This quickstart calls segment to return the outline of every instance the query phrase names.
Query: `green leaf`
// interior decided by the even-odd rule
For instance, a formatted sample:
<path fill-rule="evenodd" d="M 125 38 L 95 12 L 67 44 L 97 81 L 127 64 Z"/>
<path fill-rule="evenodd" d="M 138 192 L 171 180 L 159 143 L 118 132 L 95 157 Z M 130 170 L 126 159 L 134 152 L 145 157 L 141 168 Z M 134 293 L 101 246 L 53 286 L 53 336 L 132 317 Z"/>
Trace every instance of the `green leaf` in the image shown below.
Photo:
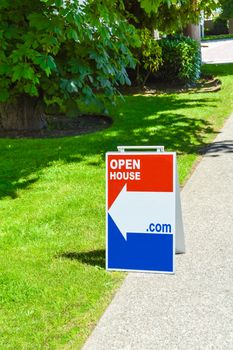
<path fill-rule="evenodd" d="M 50 0 L 40 0 L 40 2 L 45 3 L 47 3 L 51 5 L 54 4 L 57 6 L 59 6 L 63 5 L 63 0 L 52 0 L 54 1 Z"/>
<path fill-rule="evenodd" d="M 61 85 L 60 83 L 61 88 L 69 93 L 74 93 L 78 92 L 78 90 L 77 86 L 73 80 L 61 79 Z"/>
<path fill-rule="evenodd" d="M 91 97 L 93 95 L 92 90 L 89 86 L 87 86 L 82 89 L 83 94 L 87 96 L 87 97 Z"/>
<path fill-rule="evenodd" d="M 48 77 L 51 73 L 51 70 L 56 70 L 57 68 L 56 63 L 53 57 L 50 55 L 46 55 L 41 54 L 34 57 L 33 61 L 34 63 L 39 65 L 45 72 Z"/>
<path fill-rule="evenodd" d="M 14 82 L 23 79 L 30 80 L 34 80 L 35 78 L 35 73 L 31 66 L 29 64 L 25 63 L 19 63 L 19 64 L 14 67 L 13 66 L 12 72 L 13 70 L 12 81 Z"/>
<path fill-rule="evenodd" d="M 4 64 L 0 64 L 0 75 L 8 75 L 12 70 L 11 66 L 9 64 L 3 63 Z"/>
<path fill-rule="evenodd" d="M 10 4 L 9 0 L 1 0 L 0 3 L 0 9 L 8 8 L 9 6 L 9 2 Z"/>
<path fill-rule="evenodd" d="M 44 30 L 48 29 L 50 24 L 48 20 L 44 14 L 42 13 L 32 13 L 34 14 L 30 14 L 28 17 L 30 24 L 30 26 L 35 27 L 35 28 L 40 30 Z"/>
<path fill-rule="evenodd" d="M 34 84 L 26 84 L 24 87 L 24 91 L 30 95 L 31 96 L 38 96 L 38 90 Z"/>
<path fill-rule="evenodd" d="M 9 98 L 9 94 L 8 90 L 4 89 L 0 89 L 0 102 L 6 102 Z"/>
<path fill-rule="evenodd" d="M 79 42 L 79 38 L 77 32 L 73 29 L 72 28 L 70 29 L 69 30 L 67 34 L 68 39 L 72 39 L 77 42 Z"/>
<path fill-rule="evenodd" d="M 147 14 L 152 14 L 150 13 L 154 12 L 156 13 L 161 2 L 161 0 L 140 0 L 141 7 L 144 9 Z"/>

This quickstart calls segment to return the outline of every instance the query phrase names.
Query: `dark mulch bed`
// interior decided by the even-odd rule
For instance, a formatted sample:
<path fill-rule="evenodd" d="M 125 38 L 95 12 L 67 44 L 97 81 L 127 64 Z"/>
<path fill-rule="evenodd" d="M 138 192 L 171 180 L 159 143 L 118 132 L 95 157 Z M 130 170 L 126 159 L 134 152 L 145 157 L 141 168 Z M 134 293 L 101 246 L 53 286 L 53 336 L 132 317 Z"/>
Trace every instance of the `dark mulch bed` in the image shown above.
<path fill-rule="evenodd" d="M 70 118 L 63 115 L 54 116 L 49 114 L 46 118 L 48 124 L 48 128 L 37 131 L 33 131 L 23 130 L 22 131 L 14 130 L 6 131 L 0 130 L 0 138 L 23 138 L 27 137 L 34 138 L 62 137 L 69 136 L 73 136 L 91 133 L 103 130 L 111 126 L 113 121 L 110 117 L 102 115 L 85 115 L 79 116 L 75 118 Z"/>
<path fill-rule="evenodd" d="M 190 85 L 179 85 L 175 82 L 165 83 L 161 81 L 152 80 L 148 82 L 146 86 L 142 87 L 135 86 L 123 87 L 121 91 L 123 95 L 124 94 L 129 95 L 135 94 L 154 95 L 158 95 L 166 93 L 178 93 L 191 92 L 189 93 L 196 92 L 200 93 L 209 92 L 218 92 L 221 88 L 221 81 L 210 75 L 205 75 L 194 84 Z"/>

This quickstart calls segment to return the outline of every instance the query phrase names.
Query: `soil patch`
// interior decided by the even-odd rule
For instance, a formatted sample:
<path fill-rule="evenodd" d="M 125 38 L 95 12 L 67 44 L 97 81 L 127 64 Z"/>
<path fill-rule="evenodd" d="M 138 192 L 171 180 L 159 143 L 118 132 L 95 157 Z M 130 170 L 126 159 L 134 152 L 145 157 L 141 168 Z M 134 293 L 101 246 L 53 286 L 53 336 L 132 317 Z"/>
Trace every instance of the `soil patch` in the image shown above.
<path fill-rule="evenodd" d="M 6 131 L 0 130 L 0 138 L 39 138 L 58 137 L 73 136 L 91 133 L 103 130 L 111 126 L 113 122 L 111 117 L 106 116 L 102 115 L 84 115 L 73 118 L 67 117 L 63 115 L 57 115 L 59 116 L 51 115 L 47 115 L 46 117 L 48 128 L 37 131 L 29 130 L 21 130 L 23 131 L 14 130 Z"/>

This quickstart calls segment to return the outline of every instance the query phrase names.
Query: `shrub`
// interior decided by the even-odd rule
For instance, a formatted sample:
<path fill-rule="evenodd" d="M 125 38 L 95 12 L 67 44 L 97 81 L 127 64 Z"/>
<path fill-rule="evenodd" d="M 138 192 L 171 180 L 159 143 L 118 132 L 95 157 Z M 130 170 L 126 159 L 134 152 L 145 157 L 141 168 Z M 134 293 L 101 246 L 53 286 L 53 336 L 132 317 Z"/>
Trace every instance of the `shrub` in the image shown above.
<path fill-rule="evenodd" d="M 172 82 L 173 81 L 180 83 L 192 83 L 196 81 L 200 77 L 201 63 L 200 44 L 196 41 L 190 38 L 183 36 L 177 36 L 173 37 L 165 38 L 159 41 L 159 44 L 162 50 L 162 60 L 163 62 L 156 76 L 166 81 Z"/>
<path fill-rule="evenodd" d="M 136 69 L 128 69 L 129 76 L 131 80 L 139 86 L 144 86 L 144 85 L 151 74 L 157 72 L 162 63 L 162 50 L 158 43 L 154 38 L 151 31 L 147 29 L 138 29 L 138 35 L 140 39 L 140 47 L 134 50 L 134 55 L 137 60 L 137 65 Z"/>
<path fill-rule="evenodd" d="M 143 78 L 143 85 L 145 84 L 148 78 L 151 73 L 156 73 L 159 69 L 162 63 L 162 50 L 158 43 L 158 41 L 154 39 L 149 30 L 147 29 L 146 29 L 141 31 L 141 36 L 140 34 L 141 42 L 141 64 L 146 73 Z"/>

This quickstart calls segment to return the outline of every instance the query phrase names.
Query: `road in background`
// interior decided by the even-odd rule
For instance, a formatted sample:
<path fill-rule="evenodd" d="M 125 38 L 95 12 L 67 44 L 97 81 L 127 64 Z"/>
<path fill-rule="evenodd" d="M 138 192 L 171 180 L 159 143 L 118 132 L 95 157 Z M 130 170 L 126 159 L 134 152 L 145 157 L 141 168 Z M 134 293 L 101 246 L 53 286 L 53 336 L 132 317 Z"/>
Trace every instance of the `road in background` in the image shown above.
<path fill-rule="evenodd" d="M 224 40 L 208 41 L 202 42 L 202 59 L 203 63 L 213 64 L 218 63 L 233 63 L 233 39 L 226 39 L 228 40 Z"/>

